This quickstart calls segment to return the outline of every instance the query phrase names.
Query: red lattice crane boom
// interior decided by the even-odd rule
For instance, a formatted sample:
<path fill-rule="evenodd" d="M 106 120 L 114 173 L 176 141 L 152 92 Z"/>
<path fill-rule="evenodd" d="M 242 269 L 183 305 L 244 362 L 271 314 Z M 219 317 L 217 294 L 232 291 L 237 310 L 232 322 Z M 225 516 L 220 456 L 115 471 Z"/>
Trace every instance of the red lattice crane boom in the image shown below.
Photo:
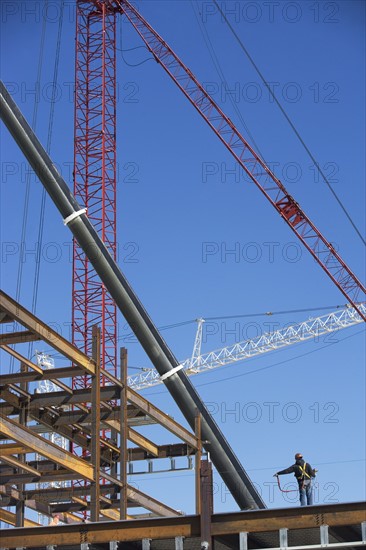
<path fill-rule="evenodd" d="M 331 279 L 364 320 L 366 321 L 365 315 L 358 306 L 358 302 L 364 301 L 366 296 L 366 289 L 332 246 L 311 221 L 295 200 L 287 191 L 280 181 L 239 132 L 231 121 L 214 101 L 192 73 L 182 62 L 168 45 L 127 0 L 110 0 L 128 19 L 140 36 L 149 50 L 205 120 L 252 180 L 298 237 Z"/>
<path fill-rule="evenodd" d="M 359 309 L 358 303 L 366 300 L 366 289 L 332 246 L 312 222 L 279 180 L 236 128 L 190 71 L 166 43 L 127 0 L 77 0 L 76 80 L 75 93 L 75 174 L 74 190 L 77 200 L 87 208 L 89 217 L 112 254 L 116 258 L 116 42 L 116 11 L 124 14 L 141 37 L 148 49 L 198 111 L 248 175 L 273 206 L 360 315 L 366 321 L 364 313 Z M 87 354 L 91 351 L 91 326 L 97 322 L 101 327 L 102 337 L 102 367 L 116 374 L 116 348 L 117 344 L 115 304 L 95 273 L 88 259 L 76 243 L 74 249 L 73 280 L 73 342 Z M 77 384 L 84 385 L 88 382 L 79 380 Z"/>

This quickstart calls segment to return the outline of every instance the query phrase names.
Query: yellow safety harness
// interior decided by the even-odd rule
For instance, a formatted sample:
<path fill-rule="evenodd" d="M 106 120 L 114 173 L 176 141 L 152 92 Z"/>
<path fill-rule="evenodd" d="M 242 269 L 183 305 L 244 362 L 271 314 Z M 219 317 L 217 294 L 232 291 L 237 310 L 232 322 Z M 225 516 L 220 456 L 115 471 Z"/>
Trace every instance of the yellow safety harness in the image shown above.
<path fill-rule="evenodd" d="M 306 467 L 307 463 L 305 461 L 303 466 L 298 465 L 299 468 L 301 472 L 301 475 L 295 477 L 299 480 L 303 479 L 304 482 L 306 477 L 310 479 L 311 477 L 306 471 Z M 280 483 L 279 477 L 277 474 L 277 480 L 278 486 L 281 492 L 286 493 L 298 491 L 297 489 L 295 490 L 286 490 L 282 489 Z M 301 489 L 302 489 L 304 485 L 302 483 Z"/>
<path fill-rule="evenodd" d="M 311 477 L 306 471 L 306 463 L 305 461 L 303 466 L 299 465 L 298 466 L 300 470 L 301 474 L 300 476 L 296 476 L 298 480 L 302 481 L 301 487 L 299 488 L 303 489 L 304 487 L 305 481 L 305 477 L 311 479 Z"/>
<path fill-rule="evenodd" d="M 307 463 L 305 461 L 303 466 L 298 465 L 298 466 L 300 470 L 301 474 L 300 476 L 296 476 L 298 480 L 299 479 L 305 478 L 305 476 L 310 479 L 311 477 L 306 471 L 306 467 Z"/>

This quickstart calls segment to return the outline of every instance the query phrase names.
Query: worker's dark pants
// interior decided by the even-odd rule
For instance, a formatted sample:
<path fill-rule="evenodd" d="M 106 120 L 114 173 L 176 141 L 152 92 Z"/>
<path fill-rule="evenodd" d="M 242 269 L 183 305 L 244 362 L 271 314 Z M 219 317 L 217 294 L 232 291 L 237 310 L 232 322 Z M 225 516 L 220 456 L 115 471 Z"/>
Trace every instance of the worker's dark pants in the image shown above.
<path fill-rule="evenodd" d="M 300 489 L 299 487 L 300 498 L 300 502 L 301 506 L 312 505 L 313 503 L 313 490 L 312 481 L 309 481 L 309 483 L 305 485 L 305 483 Z"/>

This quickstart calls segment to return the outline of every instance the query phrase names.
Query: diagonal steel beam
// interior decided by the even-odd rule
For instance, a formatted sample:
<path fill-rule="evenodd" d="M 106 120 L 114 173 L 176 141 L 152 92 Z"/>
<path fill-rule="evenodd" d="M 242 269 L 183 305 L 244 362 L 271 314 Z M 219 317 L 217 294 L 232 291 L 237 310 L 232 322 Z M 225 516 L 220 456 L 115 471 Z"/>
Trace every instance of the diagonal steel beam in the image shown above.
<path fill-rule="evenodd" d="M 93 361 L 84 354 L 64 338 L 14 300 L 2 291 L 0 291 L 0 310 L 12 316 L 12 318 L 20 323 L 25 327 L 38 339 L 42 340 L 66 357 L 89 374 L 94 374 L 95 370 Z"/>
<path fill-rule="evenodd" d="M 164 340 L 122 272 L 118 267 L 85 212 L 78 203 L 65 182 L 56 169 L 49 156 L 26 121 L 4 85 L 0 81 L 0 116 L 47 191 L 81 248 L 85 253 L 124 317 L 133 330 L 137 338 L 162 378 L 166 386 L 192 429 L 194 429 L 197 408 L 202 418 L 202 432 L 205 448 L 210 454 L 212 461 L 240 508 L 265 508 L 263 500 L 194 387 L 183 371 L 182 367 Z"/>
<path fill-rule="evenodd" d="M 43 372 L 42 368 L 30 361 L 19 353 L 8 346 L 3 344 L 0 347 L 9 354 L 16 359 L 28 367 L 33 371 L 41 375 L 43 374 Z M 24 382 L 24 378 L 20 381 Z M 24 375 L 24 372 L 19 374 Z M 12 380 L 12 383 L 14 383 L 14 380 Z"/>
<path fill-rule="evenodd" d="M 22 426 L 16 422 L 0 415 L 0 433 L 4 434 L 9 439 L 25 445 L 33 451 L 53 460 L 59 464 L 70 470 L 79 474 L 81 478 L 85 478 L 89 480 L 94 480 L 94 476 L 93 467 L 83 460 L 68 452 L 53 443 L 34 433 L 28 428 Z"/>
<path fill-rule="evenodd" d="M 2 455 L 1 457 L 0 455 L 0 461 L 5 463 L 18 469 L 22 470 L 28 474 L 32 474 L 34 476 L 39 478 L 42 475 L 39 471 L 34 468 L 23 462 L 21 462 L 13 456 L 11 455 L 6 456 Z"/>
<path fill-rule="evenodd" d="M 16 524 L 16 514 L 13 513 L 5 509 L 1 508 L 0 509 L 0 521 L 1 521 L 10 525 L 15 526 Z M 42 525 L 26 518 L 24 520 L 24 527 L 34 527 Z"/>
<path fill-rule="evenodd" d="M 182 515 L 183 514 L 157 500 L 137 489 L 128 485 L 127 488 L 127 496 L 128 500 L 161 516 L 169 517 Z"/>
<path fill-rule="evenodd" d="M 127 400 L 139 409 L 162 425 L 171 432 L 194 449 L 198 448 L 197 438 L 177 422 L 171 417 L 159 409 L 139 394 L 130 388 L 127 388 Z"/>

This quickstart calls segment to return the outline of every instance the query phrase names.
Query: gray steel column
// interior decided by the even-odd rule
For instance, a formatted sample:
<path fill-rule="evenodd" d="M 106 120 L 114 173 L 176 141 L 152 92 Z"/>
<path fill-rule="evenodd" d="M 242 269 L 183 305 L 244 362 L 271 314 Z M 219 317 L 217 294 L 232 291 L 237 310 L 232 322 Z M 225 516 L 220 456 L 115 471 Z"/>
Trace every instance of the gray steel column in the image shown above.
<path fill-rule="evenodd" d="M 87 214 L 81 214 L 68 223 L 69 228 L 82 248 L 147 354 L 161 376 L 168 373 L 179 364 L 153 323 L 124 276 L 110 255 L 104 244 L 88 219 Z M 164 382 L 192 429 L 195 425 L 195 412 L 197 408 L 202 416 L 202 437 L 205 442 L 204 448 L 210 453 L 212 461 L 237 503 L 241 509 L 265 508 L 264 503 L 241 464 L 213 419 L 188 378 L 181 369 L 167 378 Z M 38 140 L 7 91 L 5 85 L 0 81 L 0 111 L 2 119 L 42 183 L 64 219 L 81 209 L 62 177 L 58 173 L 50 158 Z"/>

